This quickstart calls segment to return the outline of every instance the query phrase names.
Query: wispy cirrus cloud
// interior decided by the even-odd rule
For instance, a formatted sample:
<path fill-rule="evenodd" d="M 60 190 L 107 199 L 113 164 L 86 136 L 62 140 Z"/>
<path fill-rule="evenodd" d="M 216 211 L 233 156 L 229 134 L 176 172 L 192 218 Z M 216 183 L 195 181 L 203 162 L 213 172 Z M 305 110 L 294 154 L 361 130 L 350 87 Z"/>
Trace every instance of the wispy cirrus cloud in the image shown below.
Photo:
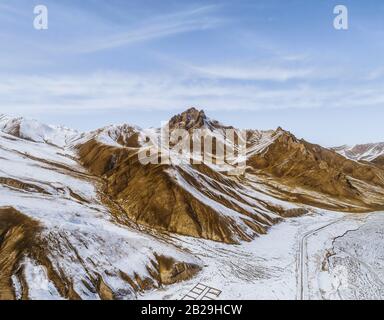
<path fill-rule="evenodd" d="M 373 70 L 369 71 L 365 78 L 367 81 L 371 81 L 378 80 L 384 78 L 384 68 L 380 67 Z"/>
<path fill-rule="evenodd" d="M 28 19 L 30 16 L 25 8 L 20 8 L 16 6 L 11 2 L 7 3 L 0 3 L 0 14 L 1 22 L 4 23 L 14 23 L 20 21 L 21 17 L 23 19 Z"/>
<path fill-rule="evenodd" d="M 125 27 L 126 30 L 119 32 L 113 31 L 103 36 L 98 35 L 92 38 L 92 36 L 71 43 L 67 50 L 73 53 L 89 53 L 126 46 L 134 43 L 143 42 L 189 32 L 215 28 L 224 23 L 224 19 L 216 16 L 214 14 L 220 7 L 215 5 L 210 5 L 161 15 L 144 20 L 137 24 Z"/>
<path fill-rule="evenodd" d="M 309 68 L 293 68 L 274 66 L 255 66 L 251 65 L 239 66 L 221 65 L 190 67 L 193 70 L 204 76 L 211 78 L 233 80 L 268 81 L 276 81 L 281 82 L 294 79 L 308 79 L 315 72 Z"/>
<path fill-rule="evenodd" d="M 290 86 L 266 87 L 256 83 L 221 83 L 207 79 L 197 81 L 193 79 L 179 75 L 133 74 L 107 72 L 83 75 L 57 75 L 49 77 L 35 76 L 14 76 L 3 79 L 0 85 L 0 97 L 1 112 L 8 113 L 32 114 L 43 113 L 63 113 L 72 114 L 78 111 L 115 110 L 166 110 L 183 108 L 189 105 L 197 105 L 209 110 L 269 110 L 297 108 L 305 109 L 318 108 L 342 108 L 383 106 L 384 102 L 384 94 L 382 90 L 382 85 L 375 85 L 335 86 L 331 84 L 322 86 L 298 83 Z"/>

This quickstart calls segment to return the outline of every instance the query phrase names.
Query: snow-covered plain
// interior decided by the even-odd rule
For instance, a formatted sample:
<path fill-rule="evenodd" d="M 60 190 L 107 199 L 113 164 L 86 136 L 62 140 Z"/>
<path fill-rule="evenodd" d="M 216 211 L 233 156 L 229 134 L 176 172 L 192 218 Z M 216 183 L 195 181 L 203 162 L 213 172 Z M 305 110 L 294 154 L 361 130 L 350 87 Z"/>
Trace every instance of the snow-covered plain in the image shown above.
<path fill-rule="evenodd" d="M 200 239 L 176 236 L 171 239 L 181 247 L 188 250 L 202 261 L 204 268 L 195 278 L 183 283 L 151 291 L 140 298 L 147 299 L 182 299 L 199 282 L 222 291 L 218 299 L 284 299 L 368 299 L 383 298 L 384 287 L 382 283 L 383 275 L 383 225 L 384 213 L 372 213 L 367 220 L 367 214 L 342 214 L 328 211 L 311 212 L 306 216 L 288 219 L 270 229 L 267 235 L 262 236 L 249 243 L 244 242 L 239 245 L 228 245 Z M 350 264 L 338 246 L 344 245 L 351 249 L 350 242 L 355 243 L 351 245 L 360 249 L 353 251 L 355 264 Z M 332 247 L 336 253 L 331 266 L 324 270 L 324 261 Z M 311 236 L 305 238 L 306 242 L 304 256 L 300 256 L 300 244 L 306 234 Z M 342 290 L 336 285 L 347 281 L 347 290 L 342 286 Z M 360 227 L 358 235 L 347 232 Z M 305 268 L 299 268 L 303 257 Z M 303 297 L 301 293 L 301 285 L 305 286 Z M 365 236 L 365 231 L 372 230 L 376 230 Z M 341 266 L 346 269 L 346 273 L 340 272 Z M 357 263 L 359 259 L 366 262 Z"/>
<path fill-rule="evenodd" d="M 380 300 L 384 299 L 384 212 L 365 215 L 361 217 L 360 221 L 355 221 L 355 226 L 351 226 L 344 234 L 334 239 L 329 247 L 331 254 L 325 265 L 328 270 L 323 278 L 325 288 L 322 293 L 322 298 L 335 299 L 375 299 Z"/>

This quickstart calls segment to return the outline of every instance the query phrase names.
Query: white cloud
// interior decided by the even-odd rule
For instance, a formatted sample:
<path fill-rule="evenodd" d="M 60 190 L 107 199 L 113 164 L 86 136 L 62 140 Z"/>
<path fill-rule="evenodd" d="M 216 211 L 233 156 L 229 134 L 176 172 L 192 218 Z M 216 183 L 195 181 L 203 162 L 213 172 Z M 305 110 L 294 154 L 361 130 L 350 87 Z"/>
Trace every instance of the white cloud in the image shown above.
<path fill-rule="evenodd" d="M 384 78 L 384 68 L 377 68 L 377 69 L 370 71 L 366 77 L 367 82 L 368 81 L 372 81 Z"/>
<path fill-rule="evenodd" d="M 293 79 L 300 79 L 307 78 L 313 74 L 312 69 L 294 68 L 279 67 L 263 66 L 255 66 L 249 65 L 247 66 L 212 66 L 196 67 L 192 67 L 192 70 L 194 70 L 205 76 L 213 78 L 236 80 L 257 80 L 280 81 L 285 81 Z"/>
<path fill-rule="evenodd" d="M 151 74 L 146 75 L 113 73 L 108 72 L 88 75 L 40 77 L 36 76 L 24 76 L 2 77 L 0 84 L 0 113 L 36 114 L 44 112 L 53 113 L 73 113 L 77 111 L 116 110 L 138 110 L 166 110 L 183 108 L 189 105 L 197 105 L 209 110 L 243 110 L 305 108 L 340 108 L 384 106 L 384 94 L 381 84 L 339 87 L 335 87 L 333 83 L 325 86 L 307 85 L 298 84 L 273 88 L 265 88 L 257 84 L 223 83 L 207 79 L 198 81 L 185 77 L 173 75 L 163 76 Z"/>

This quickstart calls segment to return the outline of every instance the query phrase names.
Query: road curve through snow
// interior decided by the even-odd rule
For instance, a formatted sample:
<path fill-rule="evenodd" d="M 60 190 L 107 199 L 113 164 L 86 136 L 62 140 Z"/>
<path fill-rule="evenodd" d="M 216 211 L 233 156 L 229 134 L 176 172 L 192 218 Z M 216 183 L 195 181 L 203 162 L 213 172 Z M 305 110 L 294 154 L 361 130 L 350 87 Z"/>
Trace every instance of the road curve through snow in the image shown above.
<path fill-rule="evenodd" d="M 348 216 L 343 216 L 345 217 L 338 218 L 326 224 L 311 230 L 304 233 L 299 240 L 299 247 L 297 261 L 297 300 L 307 300 L 308 296 L 307 265 L 308 261 L 307 242 L 308 238 L 309 238 L 316 233 L 324 229 L 328 228 L 328 227 L 348 218 Z"/>

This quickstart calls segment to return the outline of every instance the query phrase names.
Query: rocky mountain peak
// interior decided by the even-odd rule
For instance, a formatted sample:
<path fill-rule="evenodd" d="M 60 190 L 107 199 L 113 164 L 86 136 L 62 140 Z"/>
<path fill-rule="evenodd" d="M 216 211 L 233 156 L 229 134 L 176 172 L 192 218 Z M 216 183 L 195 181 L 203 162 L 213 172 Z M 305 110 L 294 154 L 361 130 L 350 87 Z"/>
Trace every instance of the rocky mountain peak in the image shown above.
<path fill-rule="evenodd" d="M 194 107 L 191 107 L 185 111 L 172 117 L 169 123 L 171 129 L 183 129 L 190 130 L 190 129 L 203 127 L 207 122 L 207 117 L 204 111 L 203 110 L 199 110 Z"/>

